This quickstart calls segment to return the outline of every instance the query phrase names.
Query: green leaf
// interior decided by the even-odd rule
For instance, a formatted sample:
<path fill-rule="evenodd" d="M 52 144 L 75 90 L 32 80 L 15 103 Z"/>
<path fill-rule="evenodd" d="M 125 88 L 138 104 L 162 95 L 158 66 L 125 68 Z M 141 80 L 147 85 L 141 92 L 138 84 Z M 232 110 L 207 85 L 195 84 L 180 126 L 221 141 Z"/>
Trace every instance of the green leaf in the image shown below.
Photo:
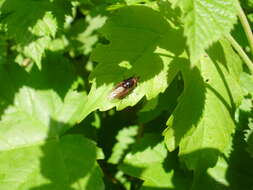
<path fill-rule="evenodd" d="M 227 156 L 223 155 L 219 158 L 215 166 L 206 170 L 208 171 L 200 172 L 194 176 L 193 184 L 191 189 L 194 190 L 202 189 L 215 190 L 221 190 L 228 189 L 232 190 L 243 189 L 247 190 L 251 189 L 253 183 L 252 180 L 253 171 L 253 167 L 252 163 L 253 159 L 246 150 L 245 147 L 246 143 L 243 139 L 243 131 L 237 130 L 233 137 L 233 148 L 231 148 L 230 152 Z"/>
<path fill-rule="evenodd" d="M 144 106 L 138 113 L 138 121 L 141 123 L 146 123 L 153 120 L 159 116 L 162 114 L 160 113 L 166 112 L 166 114 L 172 114 L 170 113 L 174 110 L 177 103 L 177 99 L 181 93 L 182 92 L 182 88 L 180 86 L 180 82 L 177 77 L 175 79 L 166 90 L 163 94 L 161 94 L 157 97 L 148 101 L 147 102 Z"/>
<path fill-rule="evenodd" d="M 222 37 L 228 34 L 232 28 L 234 23 L 236 22 L 236 0 L 218 0 L 220 1 L 214 0 L 180 0 L 179 3 L 182 8 L 184 16 L 183 18 L 184 26 L 184 33 L 187 38 L 187 43 L 189 47 L 190 53 L 191 61 L 195 64 L 204 53 L 204 50 L 208 48 L 212 43 L 218 40 Z"/>
<path fill-rule="evenodd" d="M 235 110 L 235 106 L 239 104 L 242 96 L 242 92 L 239 85 L 239 78 L 242 62 L 238 59 L 232 59 L 234 61 L 238 60 L 236 63 L 232 62 L 231 63 L 231 57 L 238 57 L 233 51 L 226 41 L 223 41 L 214 45 L 209 51 L 207 56 L 201 59 L 200 64 L 192 69 L 186 67 L 183 71 L 183 75 L 185 83 L 184 91 L 174 112 L 167 122 L 168 127 L 164 133 L 167 146 L 170 151 L 174 150 L 179 144 L 179 153 L 190 169 L 198 169 L 203 170 L 211 166 L 215 165 L 219 154 L 223 153 L 226 154 L 231 146 L 231 134 L 234 132 L 235 126 L 233 119 L 233 114 Z M 237 69 L 231 67 L 237 63 Z M 226 52 L 222 54 L 216 52 Z"/>
<path fill-rule="evenodd" d="M 131 152 L 127 154 L 123 162 L 119 167 L 121 170 L 129 175 L 140 178 L 145 181 L 144 182 L 141 189 L 150 189 L 154 188 L 154 189 L 158 188 L 165 189 L 178 187 L 176 188 L 180 189 L 188 189 L 189 182 L 189 178 L 185 177 L 182 172 L 179 168 L 176 159 L 172 153 L 168 153 L 164 143 L 160 137 L 156 135 L 152 134 L 146 134 L 142 139 L 133 146 Z"/>
<path fill-rule="evenodd" d="M 250 75 L 246 73 L 242 73 L 241 75 L 240 82 L 241 86 L 242 84 L 243 89 L 245 92 L 245 94 L 249 93 L 250 94 L 253 96 L 253 76 Z"/>
<path fill-rule="evenodd" d="M 241 131 L 237 130 L 234 136 L 233 144 L 233 148 L 229 156 L 229 159 L 226 159 L 228 167 L 227 168 L 227 172 L 226 177 L 229 182 L 231 187 L 233 187 L 230 189 L 236 190 L 241 188 L 244 189 L 249 189 L 251 188 L 253 184 L 252 180 L 253 172 L 253 164 L 252 166 L 253 158 L 251 152 L 247 151 L 250 149 L 247 150 L 247 142 L 245 142 L 243 138 L 245 134 L 244 131 Z"/>
<path fill-rule="evenodd" d="M 41 63 L 42 57 L 44 53 L 45 50 L 49 44 L 51 39 L 48 37 L 44 37 L 40 38 L 37 39 L 35 37 L 29 44 L 25 45 L 23 50 L 20 51 L 23 51 L 24 55 L 30 58 L 35 62 L 39 69 L 40 68 L 41 70 Z"/>
<path fill-rule="evenodd" d="M 19 147 L 21 148 L 14 147 L 11 149 L 5 151 L 1 150 L 0 159 L 1 162 L 0 167 L 0 189 L 19 190 L 25 190 L 50 189 L 59 190 L 66 189 L 77 190 L 81 189 L 94 190 L 103 190 L 104 188 L 101 171 L 96 161 L 96 147 L 93 142 L 79 135 L 67 135 L 60 138 L 53 138 L 35 145 L 30 144 L 25 147 Z M 17 136 L 22 135 L 14 132 L 12 135 Z M 35 129 L 38 126 L 34 125 Z"/>
<path fill-rule="evenodd" d="M 22 1 L 16 0 L 10 1 L 6 1 L 1 5 L 1 9 L 2 21 L 6 26 L 8 35 L 15 40 L 20 47 L 20 51 L 26 56 L 30 58 L 41 68 L 41 64 L 42 56 L 45 50 L 49 45 L 50 40 L 55 37 L 56 33 L 60 28 L 62 31 L 65 19 L 65 15 L 71 14 L 71 2 L 67 0 L 41 1 L 27 0 Z"/>
<path fill-rule="evenodd" d="M 1 33 L 0 36 L 0 53 L 1 51 L 0 56 L 0 64 L 2 64 L 6 63 L 7 59 L 7 44 L 6 39 Z"/>
<path fill-rule="evenodd" d="M 253 118 L 248 119 L 250 120 L 248 126 L 249 124 L 249 129 L 245 130 L 245 141 L 246 141 L 248 145 L 247 149 L 253 158 Z"/>
<path fill-rule="evenodd" d="M 99 44 L 92 53 L 92 60 L 99 63 L 97 67 L 92 72 L 90 76 L 92 83 L 92 87 L 88 96 L 88 102 L 82 112 L 81 120 L 93 110 L 99 109 L 102 110 L 107 110 L 115 106 L 120 110 L 126 107 L 135 105 L 142 97 L 146 96 L 148 100 L 156 97 L 159 93 L 164 92 L 176 74 L 178 70 L 176 66 L 180 61 L 178 57 L 184 52 L 184 40 L 182 36 L 182 30 L 174 28 L 157 12 L 145 6 L 129 6 L 118 10 L 112 17 L 108 19 L 101 31 L 104 36 L 109 40 L 109 44 Z M 114 86 L 125 79 L 133 76 L 140 77 L 137 87 L 126 97 L 121 100 L 110 101 L 108 97 Z"/>
<path fill-rule="evenodd" d="M 4 64 L 0 66 L 0 77 L 1 81 L 0 94 L 0 98 L 3 112 L 0 123 L 1 129 L 2 130 L 0 134 L 1 137 L 0 144 L 2 150 L 7 150 L 12 148 L 34 144 L 49 137 L 48 131 L 50 127 L 55 128 L 51 135 L 58 135 L 75 124 L 79 115 L 79 110 L 87 100 L 84 92 L 76 92 L 71 86 L 75 79 L 73 69 L 67 61 L 61 55 L 55 54 L 48 54 L 47 59 L 44 60 L 43 68 L 40 72 L 36 67 L 33 66 L 30 72 L 27 72 L 16 64 Z M 57 121 L 59 123 L 50 123 L 51 120 Z"/>
<path fill-rule="evenodd" d="M 112 154 L 108 160 L 109 163 L 116 164 L 119 162 L 122 157 L 124 153 L 129 147 L 129 146 L 135 142 L 135 141 L 134 137 L 137 135 L 138 131 L 138 126 L 131 126 L 127 128 L 122 128 L 124 129 L 120 130 L 116 137 L 117 141 L 118 141 L 114 146 L 112 150 Z"/>
<path fill-rule="evenodd" d="M 56 38 L 55 38 L 52 40 L 50 42 L 47 48 L 49 48 L 47 49 L 54 52 L 55 51 L 62 51 L 66 50 L 66 49 L 69 44 L 69 42 L 65 35 L 61 35 L 60 37 Z"/>
<path fill-rule="evenodd" d="M 80 19 L 75 22 L 71 27 L 69 32 L 68 33 L 68 37 L 70 40 L 70 46 L 72 55 L 74 53 L 78 55 L 84 55 L 82 54 L 89 55 L 92 50 L 94 45 L 97 43 L 98 39 L 98 35 L 95 30 L 97 30 L 102 27 L 102 26 L 105 22 L 106 18 L 105 16 L 98 15 L 94 17 L 90 15 L 86 15 L 85 21 L 84 19 Z"/>
<path fill-rule="evenodd" d="M 0 64 L 1 91 L 0 99 L 3 103 L 4 108 L 0 123 L 0 158 L 1 162 L 0 167 L 0 189 L 20 190 L 35 189 L 92 189 L 104 189 L 101 171 L 95 159 L 104 157 L 101 150 L 97 149 L 94 143 L 84 137 L 77 135 L 58 136 L 74 125 L 79 114 L 78 110 L 82 107 L 86 100 L 86 94 L 83 92 L 77 92 L 72 86 L 76 80 L 72 66 L 69 63 L 61 54 L 53 53 L 48 53 L 46 57 L 43 61 L 43 66 L 40 72 L 34 64 L 28 73 L 16 64 Z"/>
<path fill-rule="evenodd" d="M 233 147 L 230 152 L 228 156 L 224 156 L 224 155 L 220 158 L 219 159 L 215 167 L 207 169 L 207 173 L 214 179 L 225 187 L 227 187 L 222 189 L 229 189 L 233 190 L 242 189 L 250 189 L 252 186 L 253 164 L 252 166 L 253 158 L 249 156 L 251 155 L 245 150 L 246 143 L 243 139 L 244 133 L 243 135 L 243 131 L 237 130 L 235 134 L 234 133 L 233 143 Z"/>
<path fill-rule="evenodd" d="M 228 164 L 224 158 L 220 157 L 217 162 L 215 166 L 216 167 L 210 168 L 207 170 L 207 173 L 211 176 L 217 181 L 221 184 L 223 184 L 225 186 L 229 186 L 229 182 L 226 178 L 226 174 L 228 169 Z"/>

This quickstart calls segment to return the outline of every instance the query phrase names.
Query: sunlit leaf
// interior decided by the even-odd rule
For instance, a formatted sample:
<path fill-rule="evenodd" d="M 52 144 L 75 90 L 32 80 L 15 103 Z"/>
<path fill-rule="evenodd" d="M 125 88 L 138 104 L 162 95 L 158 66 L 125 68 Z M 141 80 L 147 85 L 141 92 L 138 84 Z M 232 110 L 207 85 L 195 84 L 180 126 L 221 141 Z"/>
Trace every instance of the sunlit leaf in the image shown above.
<path fill-rule="evenodd" d="M 236 0 L 179 0 L 178 2 L 182 8 L 184 15 L 183 20 L 184 24 L 184 33 L 187 38 L 187 43 L 189 47 L 191 56 L 191 60 L 195 63 L 204 54 L 204 50 L 208 48 L 212 43 L 218 40 L 229 33 L 233 26 L 236 20 Z"/>
<path fill-rule="evenodd" d="M 96 47 L 92 54 L 92 60 L 99 63 L 97 67 L 92 71 L 90 78 L 92 82 L 92 86 L 88 96 L 88 103 L 84 108 L 80 120 L 87 115 L 91 111 L 96 109 L 107 110 L 115 106 L 120 110 L 128 106 L 134 106 L 144 95 L 149 99 L 156 97 L 159 93 L 164 92 L 178 71 L 176 66 L 181 61 L 178 57 L 184 52 L 184 40 L 182 36 L 182 30 L 174 28 L 156 11 L 144 6 L 130 6 L 118 10 L 105 24 L 101 31 L 107 40 L 109 40 L 109 44 L 101 44 Z M 121 100 L 110 101 L 108 97 L 114 86 L 118 83 L 132 76 L 139 77 L 138 85 L 128 96 Z"/>
<path fill-rule="evenodd" d="M 51 54 L 45 61 L 44 67 L 41 72 L 34 66 L 30 72 L 26 72 L 23 68 L 15 64 L 5 64 L 1 65 L 0 72 L 1 83 L 0 92 L 0 96 L 4 111 L 1 118 L 0 125 L 2 130 L 0 134 L 1 138 L 1 150 L 7 150 L 13 148 L 34 144 L 49 137 L 48 131 L 52 126 L 52 135 L 58 135 L 74 125 L 79 114 L 78 110 L 85 102 L 85 93 L 80 93 L 70 88 L 75 79 L 73 69 L 65 59 L 56 54 Z M 62 63 L 54 64 L 56 60 Z M 55 123 L 50 123 L 53 121 L 58 121 Z M 15 136 L 13 131 L 15 131 Z"/>
<path fill-rule="evenodd" d="M 185 84 L 185 89 L 177 107 L 167 123 L 168 127 L 164 134 L 168 149 L 171 151 L 175 149 L 179 144 L 179 153 L 190 169 L 204 169 L 213 166 L 221 153 L 226 153 L 231 146 L 232 140 L 231 136 L 235 129 L 235 125 L 233 119 L 233 114 L 235 110 L 235 106 L 240 102 L 242 95 L 242 91 L 239 85 L 239 76 L 241 69 L 241 62 L 228 44 L 224 42 L 218 43 L 209 50 L 208 55 L 204 58 L 202 58 L 200 64 L 192 69 L 186 68 L 183 72 Z M 223 49 L 223 51 L 230 54 L 217 55 L 216 52 Z M 237 57 L 236 62 L 237 63 L 231 62 L 231 57 Z M 233 65 L 237 64 L 237 69 L 233 69 Z"/>
<path fill-rule="evenodd" d="M 0 155 L 1 164 L 0 165 L 0 189 L 19 190 L 25 190 L 50 189 L 59 190 L 66 189 L 79 190 L 80 188 L 90 190 L 103 190 L 104 188 L 101 171 L 96 162 L 96 147 L 94 143 L 87 139 L 79 135 L 68 135 L 61 138 L 54 138 L 44 141 L 38 142 L 34 145 L 28 143 L 23 147 L 14 147 L 5 151 L 1 150 Z M 13 135 L 20 135 L 13 130 Z M 34 125 L 35 129 L 38 126 Z"/>
<path fill-rule="evenodd" d="M 135 141 L 134 137 L 137 135 L 138 130 L 138 126 L 130 126 L 132 127 L 124 128 L 118 132 L 118 136 L 117 134 L 116 138 L 118 142 L 114 145 L 112 152 L 112 154 L 108 160 L 109 163 L 117 164 L 119 162 L 122 157 L 124 153 L 130 145 L 134 143 Z"/>
<path fill-rule="evenodd" d="M 178 164 L 173 154 L 168 153 L 164 143 L 160 137 L 152 134 L 147 134 L 149 135 L 144 136 L 140 141 L 135 144 L 130 152 L 126 156 L 123 162 L 124 163 L 120 165 L 120 169 L 124 172 L 132 176 L 134 176 L 144 180 L 144 182 L 141 189 L 158 189 L 160 188 L 165 189 L 172 188 L 176 187 L 180 189 L 188 189 L 187 185 L 190 179 L 184 176 L 183 172 L 179 172 Z M 176 181 L 176 184 L 173 182 Z"/>

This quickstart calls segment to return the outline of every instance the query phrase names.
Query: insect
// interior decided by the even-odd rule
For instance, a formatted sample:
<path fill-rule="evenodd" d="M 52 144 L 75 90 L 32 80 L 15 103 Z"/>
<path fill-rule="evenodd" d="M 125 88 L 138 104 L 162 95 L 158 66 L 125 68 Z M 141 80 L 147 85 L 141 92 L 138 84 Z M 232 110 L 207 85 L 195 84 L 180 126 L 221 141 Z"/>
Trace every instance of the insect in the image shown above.
<path fill-rule="evenodd" d="M 110 100 L 115 99 L 122 99 L 130 93 L 137 85 L 137 83 L 139 79 L 139 77 L 131 77 L 121 82 L 115 86 L 115 87 L 109 95 L 108 97 Z"/>

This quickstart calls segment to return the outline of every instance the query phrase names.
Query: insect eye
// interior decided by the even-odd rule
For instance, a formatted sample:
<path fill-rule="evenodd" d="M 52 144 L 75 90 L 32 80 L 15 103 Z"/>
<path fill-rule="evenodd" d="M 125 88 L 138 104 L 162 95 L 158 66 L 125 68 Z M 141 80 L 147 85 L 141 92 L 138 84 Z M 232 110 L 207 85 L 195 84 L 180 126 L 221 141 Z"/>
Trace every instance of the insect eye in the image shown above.
<path fill-rule="evenodd" d="M 124 86 L 122 87 L 126 88 L 130 88 L 131 86 L 130 82 L 128 81 L 122 85 Z"/>

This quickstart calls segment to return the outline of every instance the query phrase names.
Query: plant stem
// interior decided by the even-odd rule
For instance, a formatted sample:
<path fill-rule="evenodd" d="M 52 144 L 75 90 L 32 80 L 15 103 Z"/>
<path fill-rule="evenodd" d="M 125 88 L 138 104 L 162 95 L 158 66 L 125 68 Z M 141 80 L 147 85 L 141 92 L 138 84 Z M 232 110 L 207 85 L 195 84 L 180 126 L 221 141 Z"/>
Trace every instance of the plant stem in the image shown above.
<path fill-rule="evenodd" d="M 238 11 L 238 16 L 243 27 L 247 37 L 250 47 L 252 55 L 253 55 L 253 35 L 249 24 L 246 16 L 244 13 L 244 12 L 239 3 L 238 1 L 238 7 L 237 5 Z"/>
<path fill-rule="evenodd" d="M 243 50 L 241 47 L 231 35 L 228 35 L 227 38 L 231 44 L 241 57 L 248 67 L 252 75 L 253 75 L 253 64 L 252 62 L 247 55 Z"/>

